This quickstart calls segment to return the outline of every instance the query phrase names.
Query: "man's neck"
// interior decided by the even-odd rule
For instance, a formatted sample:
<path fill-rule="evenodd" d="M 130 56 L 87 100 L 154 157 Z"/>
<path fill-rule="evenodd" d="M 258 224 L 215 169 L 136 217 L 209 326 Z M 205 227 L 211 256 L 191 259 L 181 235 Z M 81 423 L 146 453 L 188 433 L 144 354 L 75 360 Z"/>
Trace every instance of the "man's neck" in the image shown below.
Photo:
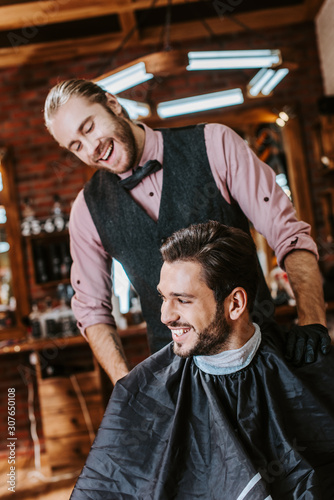
<path fill-rule="evenodd" d="M 261 340 L 261 332 L 259 326 L 254 324 L 253 326 L 253 333 L 246 343 L 243 344 L 240 348 L 224 350 L 218 354 L 209 356 L 194 356 L 193 359 L 197 367 L 203 372 L 214 375 L 227 375 L 241 370 L 247 367 L 253 359 L 259 347 Z"/>
<path fill-rule="evenodd" d="M 255 330 L 254 324 L 250 320 L 248 316 L 247 319 L 243 318 L 239 318 L 239 320 L 233 324 L 231 334 L 228 339 L 226 345 L 222 351 L 228 350 L 232 350 L 239 349 L 245 345 L 254 334 Z"/>
<path fill-rule="evenodd" d="M 130 125 L 133 132 L 137 148 L 137 152 L 136 165 L 138 165 L 140 161 L 143 154 L 145 143 L 145 129 L 141 126 L 130 121 Z"/>

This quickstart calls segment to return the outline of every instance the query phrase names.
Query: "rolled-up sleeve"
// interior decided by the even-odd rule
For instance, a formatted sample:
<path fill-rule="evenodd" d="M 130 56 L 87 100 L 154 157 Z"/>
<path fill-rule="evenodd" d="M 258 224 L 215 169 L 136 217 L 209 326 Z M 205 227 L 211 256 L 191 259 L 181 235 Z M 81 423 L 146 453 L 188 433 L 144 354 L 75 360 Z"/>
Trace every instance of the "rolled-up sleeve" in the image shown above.
<path fill-rule="evenodd" d="M 228 127 L 218 124 L 206 125 L 206 140 L 210 165 L 217 185 L 225 199 L 231 204 L 233 198 L 239 205 L 243 212 L 252 223 L 255 229 L 265 237 L 269 245 L 274 251 L 280 266 L 284 268 L 284 257 L 293 250 L 306 250 L 311 252 L 318 258 L 317 246 L 310 235 L 310 225 L 297 219 L 294 207 L 288 197 L 276 182 L 275 172 L 266 164 L 259 159 L 240 136 Z"/>
<path fill-rule="evenodd" d="M 80 191 L 73 205 L 71 212 L 69 228 L 70 236 L 70 248 L 73 261 L 71 272 L 71 283 L 75 293 L 72 299 L 72 309 L 77 320 L 78 327 L 85 338 L 87 338 L 85 332 L 86 328 L 95 324 L 101 323 L 108 324 L 115 326 L 115 322 L 112 315 L 111 294 L 112 287 L 111 274 L 112 259 L 106 252 L 103 247 L 85 201 L 83 191 Z"/>

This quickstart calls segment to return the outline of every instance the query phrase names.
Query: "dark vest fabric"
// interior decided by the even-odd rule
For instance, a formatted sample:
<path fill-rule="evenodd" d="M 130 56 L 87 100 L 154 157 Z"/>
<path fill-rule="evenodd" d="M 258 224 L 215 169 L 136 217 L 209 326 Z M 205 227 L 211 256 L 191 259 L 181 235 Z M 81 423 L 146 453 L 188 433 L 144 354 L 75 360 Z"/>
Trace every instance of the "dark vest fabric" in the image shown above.
<path fill-rule="evenodd" d="M 170 330 L 160 322 L 161 300 L 157 292 L 162 261 L 159 249 L 164 240 L 175 231 L 193 224 L 216 220 L 226 225 L 240 228 L 249 232 L 248 221 L 237 203 L 228 204 L 218 190 L 208 160 L 204 136 L 204 124 L 195 126 L 173 129 L 161 129 L 164 147 L 163 162 L 163 184 L 158 222 L 153 221 L 141 207 L 136 203 L 128 192 L 118 185 L 119 176 L 106 171 L 97 171 L 84 188 L 84 196 L 91 215 L 105 250 L 122 264 L 130 280 L 140 297 L 143 314 L 148 326 L 148 339 L 151 351 L 155 352 L 171 341 Z M 254 320 L 260 325 L 267 320 L 274 310 L 267 287 L 262 276 L 262 282 L 258 295 Z"/>

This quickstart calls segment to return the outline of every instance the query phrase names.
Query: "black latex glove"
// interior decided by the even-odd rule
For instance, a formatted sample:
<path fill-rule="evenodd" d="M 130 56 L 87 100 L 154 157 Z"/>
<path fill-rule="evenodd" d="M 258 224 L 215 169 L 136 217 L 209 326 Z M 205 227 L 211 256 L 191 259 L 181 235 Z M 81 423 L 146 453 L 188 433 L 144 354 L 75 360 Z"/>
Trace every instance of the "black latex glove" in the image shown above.
<path fill-rule="evenodd" d="M 312 324 L 303 326 L 293 325 L 287 335 L 286 353 L 285 355 L 286 359 L 291 360 L 296 365 L 301 365 L 305 363 L 312 363 L 316 358 L 317 351 L 320 350 L 323 354 L 327 354 L 329 352 L 331 345 L 331 339 L 328 333 L 328 329 L 320 324 Z"/>

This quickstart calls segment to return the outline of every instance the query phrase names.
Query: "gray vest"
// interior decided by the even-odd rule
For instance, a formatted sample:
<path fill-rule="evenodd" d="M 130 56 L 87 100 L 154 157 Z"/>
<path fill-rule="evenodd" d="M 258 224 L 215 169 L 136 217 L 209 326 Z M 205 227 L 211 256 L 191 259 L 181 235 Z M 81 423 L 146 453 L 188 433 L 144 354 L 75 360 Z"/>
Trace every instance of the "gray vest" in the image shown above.
<path fill-rule="evenodd" d="M 106 171 L 97 171 L 86 185 L 84 191 L 85 199 L 104 248 L 112 256 L 121 262 L 130 280 L 140 297 L 144 317 L 148 326 L 148 339 L 151 351 L 155 352 L 171 341 L 170 330 L 160 322 L 161 300 L 157 292 L 162 261 L 159 249 L 162 242 L 175 231 L 193 224 L 215 220 L 219 221 L 226 225 L 237 227 L 249 232 L 248 221 L 237 203 L 228 204 L 218 190 L 209 165 L 204 138 L 204 124 L 176 129 L 162 129 L 164 149 L 163 160 L 163 183 L 158 222 L 154 222 L 140 206 L 136 203 L 128 192 L 118 185 L 118 176 Z M 259 299 L 262 303 L 270 301 L 270 295 L 263 278 Z M 254 319 L 260 324 L 263 319 L 263 312 Z"/>

